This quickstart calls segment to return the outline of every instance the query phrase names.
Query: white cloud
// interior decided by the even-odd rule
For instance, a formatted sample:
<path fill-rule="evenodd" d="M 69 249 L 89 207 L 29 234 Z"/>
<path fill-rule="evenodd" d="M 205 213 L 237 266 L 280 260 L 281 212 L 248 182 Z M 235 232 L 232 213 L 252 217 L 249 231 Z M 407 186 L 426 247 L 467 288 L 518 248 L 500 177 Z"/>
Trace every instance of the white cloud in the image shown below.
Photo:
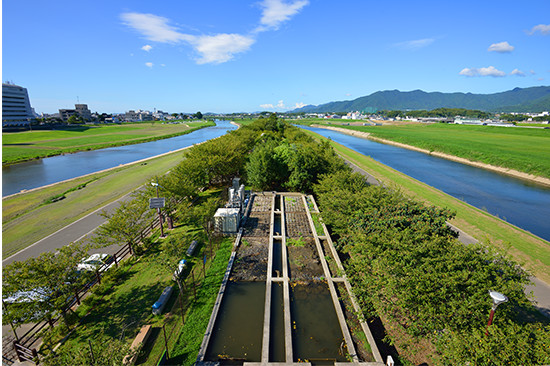
<path fill-rule="evenodd" d="M 233 59 L 234 55 L 248 50 L 255 41 L 253 37 L 236 34 L 219 34 L 211 36 L 196 36 L 179 32 L 176 28 L 169 25 L 169 19 L 151 14 L 127 13 L 123 13 L 121 17 L 124 23 L 129 27 L 137 31 L 148 40 L 163 43 L 178 43 L 185 42 L 191 45 L 200 56 L 197 60 L 197 64 L 214 63 L 222 63 Z M 153 47 L 149 45 L 147 45 L 141 48 L 147 52 Z"/>
<path fill-rule="evenodd" d="M 169 19 L 151 14 L 131 13 L 121 13 L 121 18 L 126 25 L 142 34 L 146 39 L 157 42 L 164 43 L 176 43 L 185 39 L 185 35 L 177 31 L 177 29 L 169 25 Z"/>
<path fill-rule="evenodd" d="M 550 24 L 547 25 L 541 24 L 538 25 L 533 27 L 530 32 L 527 33 L 531 35 L 532 35 L 538 32 L 539 32 L 543 35 L 549 35 L 550 33 Z"/>
<path fill-rule="evenodd" d="M 401 48 L 401 49 L 414 50 L 420 49 L 428 46 L 434 42 L 436 40 L 433 38 L 425 38 L 423 39 L 413 40 L 394 44 L 394 47 Z"/>
<path fill-rule="evenodd" d="M 302 102 L 299 102 L 295 104 L 294 109 L 296 109 L 301 108 L 306 106 L 306 104 Z"/>
<path fill-rule="evenodd" d="M 490 67 L 478 68 L 465 68 L 458 74 L 461 75 L 471 77 L 479 76 L 483 76 L 502 77 L 506 75 L 506 73 L 497 69 L 493 66 L 488 66 Z"/>
<path fill-rule="evenodd" d="M 276 30 L 282 22 L 287 21 L 309 3 L 309 0 L 293 0 L 288 3 L 283 0 L 264 0 L 259 4 L 262 8 L 262 15 L 259 27 L 247 35 L 239 34 L 222 33 L 211 35 L 193 35 L 184 33 L 170 23 L 170 19 L 152 14 L 147 14 L 131 12 L 122 13 L 120 17 L 125 25 L 141 34 L 145 39 L 155 42 L 176 44 L 186 43 L 192 46 L 199 56 L 196 61 L 198 65 L 210 63 L 218 64 L 232 60 L 235 55 L 247 51 L 256 41 L 257 33 L 269 30 Z M 141 49 L 148 52 L 154 47 L 146 44 Z"/>
<path fill-rule="evenodd" d="M 272 109 L 274 108 L 273 104 L 261 104 L 260 107 L 264 109 Z"/>
<path fill-rule="evenodd" d="M 537 73 L 533 70 L 530 70 L 530 72 L 533 76 L 534 75 Z"/>
<path fill-rule="evenodd" d="M 513 51 L 514 47 L 509 44 L 509 43 L 505 41 L 499 43 L 491 44 L 488 49 L 489 52 L 508 53 Z"/>
<path fill-rule="evenodd" d="M 192 36 L 188 41 L 201 56 L 197 61 L 198 64 L 213 63 L 223 63 L 233 59 L 235 54 L 247 51 L 255 42 L 254 38 L 236 34 L 220 34 L 213 36 L 200 36 L 196 37 Z"/>
<path fill-rule="evenodd" d="M 298 0 L 287 3 L 282 0 L 264 0 L 259 4 L 263 8 L 262 13 L 262 17 L 260 21 L 261 25 L 256 31 L 264 31 L 270 29 L 278 29 L 281 23 L 288 20 L 297 13 L 304 7 L 309 4 L 309 0 Z"/>
<path fill-rule="evenodd" d="M 516 68 L 517 69 L 515 69 L 509 74 L 512 75 L 522 76 L 522 77 L 526 76 L 524 72 Z"/>
<path fill-rule="evenodd" d="M 154 67 L 153 66 L 153 63 L 151 62 L 146 62 L 145 65 L 150 68 Z"/>

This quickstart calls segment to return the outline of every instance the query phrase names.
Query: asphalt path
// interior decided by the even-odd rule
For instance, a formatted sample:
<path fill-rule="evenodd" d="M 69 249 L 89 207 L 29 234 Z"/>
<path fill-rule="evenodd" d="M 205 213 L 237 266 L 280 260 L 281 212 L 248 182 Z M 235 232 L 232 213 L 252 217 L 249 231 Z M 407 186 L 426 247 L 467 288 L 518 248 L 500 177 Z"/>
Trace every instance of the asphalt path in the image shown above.
<path fill-rule="evenodd" d="M 2 261 L 2 265 L 4 266 L 15 261 L 24 261 L 29 258 L 39 256 L 41 253 L 54 251 L 72 242 L 84 241 L 83 242 L 89 241 L 96 229 L 107 221 L 100 213 L 104 211 L 111 213 L 118 207 L 121 201 L 129 200 L 133 191 L 118 199 L 96 210 L 59 230 L 36 242 L 26 248 L 7 258 Z M 91 253 L 100 252 L 105 252 L 109 254 L 114 254 L 120 246 L 114 244 L 113 246 L 96 250 L 92 250 Z"/>

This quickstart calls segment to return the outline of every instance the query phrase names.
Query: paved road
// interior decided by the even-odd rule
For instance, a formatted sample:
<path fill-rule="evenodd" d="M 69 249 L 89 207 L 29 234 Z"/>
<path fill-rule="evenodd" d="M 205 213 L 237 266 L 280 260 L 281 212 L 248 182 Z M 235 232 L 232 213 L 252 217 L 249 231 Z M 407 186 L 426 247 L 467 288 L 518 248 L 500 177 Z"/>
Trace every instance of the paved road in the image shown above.
<path fill-rule="evenodd" d="M 2 261 L 2 265 L 4 266 L 15 261 L 23 261 L 32 257 L 36 257 L 42 253 L 55 250 L 69 243 L 79 241 L 89 235 L 107 220 L 99 214 L 103 211 L 111 212 L 118 207 L 120 201 L 126 200 L 130 198 L 131 192 L 115 201 L 98 209 L 97 210 L 38 241 L 26 248 L 7 258 Z M 117 250 L 115 249 L 113 253 Z"/>
<path fill-rule="evenodd" d="M 533 301 L 537 309 L 546 316 L 550 318 L 550 285 L 539 279 L 533 276 L 530 278 L 533 283 L 532 285 L 527 285 L 524 291 L 528 296 L 533 292 Z M 451 228 L 459 234 L 458 238 L 462 243 L 467 245 L 479 242 L 475 238 L 456 227 L 448 223 Z M 364 170 L 352 163 L 346 160 L 346 163 L 355 171 L 367 177 L 367 183 L 374 185 L 381 185 L 374 177 Z"/>

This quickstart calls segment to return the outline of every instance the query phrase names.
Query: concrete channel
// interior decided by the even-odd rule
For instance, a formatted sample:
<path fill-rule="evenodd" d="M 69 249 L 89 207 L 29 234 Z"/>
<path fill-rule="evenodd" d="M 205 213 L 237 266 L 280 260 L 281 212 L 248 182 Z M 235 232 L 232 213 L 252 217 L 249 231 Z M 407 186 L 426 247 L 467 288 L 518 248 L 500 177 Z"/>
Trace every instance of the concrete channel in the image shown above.
<path fill-rule="evenodd" d="M 319 217 L 319 211 L 313 197 L 298 193 L 278 192 L 264 192 L 251 195 L 247 214 L 255 212 L 255 227 L 244 230 L 244 226 L 239 230 L 225 274 L 197 359 L 197 365 L 240 364 L 245 366 L 264 365 L 322 364 L 345 365 L 383 365 L 384 363 L 367 323 L 357 319 L 367 340 L 370 353 L 368 360 L 363 360 L 357 352 L 340 296 L 346 296 L 353 307 L 352 312 L 358 313 L 360 309 L 354 296 L 335 248 L 325 225 L 318 220 L 314 221 L 312 214 Z M 254 264 L 244 264 L 250 267 L 266 261 L 261 269 L 265 274 L 257 281 L 265 281 L 265 296 L 263 300 L 263 324 L 252 325 L 261 328 L 254 348 L 260 352 L 251 351 L 245 352 L 240 350 L 233 354 L 229 351 L 220 350 L 219 340 L 214 343 L 215 333 L 228 324 L 224 319 L 224 302 L 229 303 L 231 295 L 227 288 L 242 282 L 231 282 L 231 271 L 238 272 L 243 264 L 234 264 L 244 259 L 238 256 L 239 246 L 251 246 L 245 239 L 260 235 L 263 228 L 264 242 L 267 246 L 264 260 L 260 259 Z M 297 269 L 302 265 L 299 260 L 307 260 L 316 264 L 320 269 L 305 279 Z M 243 349 L 250 347 L 242 335 L 250 325 L 243 321 L 234 327 L 239 329 L 226 339 L 243 339 Z M 238 315 L 245 318 L 250 310 L 241 304 Z M 331 274 L 327 257 L 337 269 Z M 323 348 L 318 357 L 311 347 Z M 305 258 L 305 249 L 311 249 L 310 258 Z M 322 226 L 323 233 L 317 233 L 316 226 Z M 248 298 L 244 303 L 258 302 Z M 307 240 L 314 243 L 308 248 Z M 293 253 L 288 251 L 294 244 Z M 267 211 L 269 201 L 269 214 L 260 210 Z M 261 295 L 256 295 L 262 302 Z M 262 227 L 262 216 L 265 222 Z M 326 341 L 327 336 L 332 340 Z M 306 244 L 304 249 L 304 235 Z M 224 299 L 226 293 L 229 297 Z"/>

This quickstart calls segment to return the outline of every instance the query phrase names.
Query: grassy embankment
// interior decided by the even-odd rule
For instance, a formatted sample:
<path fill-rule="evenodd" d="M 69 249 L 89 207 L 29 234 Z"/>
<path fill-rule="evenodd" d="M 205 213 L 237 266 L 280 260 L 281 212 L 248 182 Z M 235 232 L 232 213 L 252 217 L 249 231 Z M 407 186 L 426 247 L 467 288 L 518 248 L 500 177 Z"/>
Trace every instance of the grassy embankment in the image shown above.
<path fill-rule="evenodd" d="M 185 335 L 191 332 L 197 338 L 199 347 L 212 310 L 233 242 L 232 238 L 221 238 L 220 248 L 212 259 L 208 259 L 205 265 L 206 278 L 203 271 L 202 259 L 208 252 L 203 244 L 199 247 L 193 257 L 187 257 L 188 263 L 185 272 L 186 289 L 183 300 L 185 316 L 185 328 L 182 323 L 181 302 L 176 300 L 179 296 L 179 292 L 170 272 L 163 264 L 163 253 L 160 246 L 161 239 L 157 239 L 141 257 L 134 257 L 125 262 L 100 285 L 94 288 L 93 292 L 76 311 L 81 321 L 62 346 L 64 348 L 85 349 L 88 345 L 88 339 L 93 339 L 104 332 L 107 341 L 108 337 L 123 338 L 129 345 L 142 326 L 149 324 L 153 327 L 152 335 L 145 350 L 145 355 L 139 358 L 137 364 L 156 365 L 165 348 L 162 326 L 166 326 L 169 348 L 179 343 L 178 336 L 183 330 Z M 163 315 L 152 315 L 150 306 L 157 300 L 159 295 L 166 286 L 173 286 L 173 293 Z M 180 226 L 171 231 L 169 235 L 183 234 L 200 236 L 201 229 L 196 227 Z M 52 347 L 66 334 L 58 330 L 52 334 L 48 340 L 48 346 Z M 195 345 L 191 348 L 195 358 L 199 348 Z M 196 296 L 192 289 L 193 279 L 197 286 Z M 171 357 L 176 356 L 176 352 L 171 351 Z"/>
<path fill-rule="evenodd" d="M 6 165 L 33 159 L 87 150 L 91 150 L 139 143 L 173 137 L 187 133 L 206 126 L 213 126 L 214 122 L 187 122 L 179 124 L 163 124 L 158 122 L 146 123 L 135 123 L 116 125 L 88 126 L 82 126 L 60 130 L 39 130 L 2 134 L 2 164 Z"/>
<path fill-rule="evenodd" d="M 550 130 L 542 129 L 532 129 L 486 126 L 478 126 L 443 124 L 413 124 L 382 126 L 368 126 L 336 125 L 340 127 L 369 133 L 374 137 L 385 139 L 417 147 L 431 151 L 436 151 L 478 162 L 511 169 L 539 176 L 550 178 L 550 149 Z"/>
<path fill-rule="evenodd" d="M 2 237 L 3 241 L 2 250 L 2 258 L 7 257 L 103 206 L 118 199 L 142 185 L 154 176 L 163 174 L 181 161 L 184 152 L 176 152 L 149 160 L 145 163 L 138 163 L 86 176 L 2 199 Z M 50 203 L 45 203 L 60 195 L 65 195 L 64 199 Z M 73 190 L 78 187 L 82 188 Z"/>
<path fill-rule="evenodd" d="M 550 284 L 550 243 L 468 204 L 382 164 L 369 157 L 363 155 L 336 143 L 331 142 L 336 151 L 341 155 L 361 168 L 365 170 L 387 186 L 399 188 L 406 194 L 436 206 L 448 208 L 456 212 L 456 216 L 451 223 L 481 241 L 497 247 L 501 252 L 507 253 L 536 276 Z M 319 139 L 319 135 L 306 131 Z"/>

